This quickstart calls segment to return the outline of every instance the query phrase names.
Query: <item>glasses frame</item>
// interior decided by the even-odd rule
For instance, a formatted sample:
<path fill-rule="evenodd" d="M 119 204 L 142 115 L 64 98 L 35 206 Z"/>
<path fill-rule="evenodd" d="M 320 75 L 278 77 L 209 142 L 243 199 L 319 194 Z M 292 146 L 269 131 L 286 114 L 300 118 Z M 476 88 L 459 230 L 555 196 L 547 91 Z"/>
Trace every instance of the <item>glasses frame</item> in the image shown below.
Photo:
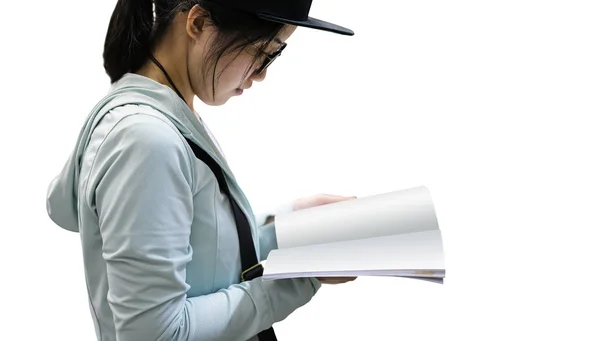
<path fill-rule="evenodd" d="M 282 51 L 286 48 L 287 44 L 288 43 L 281 43 L 278 48 L 277 50 L 270 54 L 266 54 L 265 51 L 266 57 L 261 66 L 256 70 L 256 74 L 261 74 L 280 56 L 281 56 Z"/>

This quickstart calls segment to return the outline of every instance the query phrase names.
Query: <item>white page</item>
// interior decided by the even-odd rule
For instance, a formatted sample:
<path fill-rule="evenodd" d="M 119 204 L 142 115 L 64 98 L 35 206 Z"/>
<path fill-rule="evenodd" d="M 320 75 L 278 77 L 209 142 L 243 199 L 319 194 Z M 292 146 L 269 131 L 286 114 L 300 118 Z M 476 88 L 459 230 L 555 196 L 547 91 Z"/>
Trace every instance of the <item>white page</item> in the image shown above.
<path fill-rule="evenodd" d="M 445 271 L 443 248 L 440 230 L 431 230 L 429 231 L 419 232 L 333 243 L 274 250 L 270 252 L 265 263 L 263 276 L 267 278 L 280 274 L 287 274 L 297 276 L 304 273 L 311 276 L 328 274 L 338 276 L 362 274 L 397 275 L 404 275 L 411 274 L 422 277 L 435 276 L 435 272 L 428 275 L 428 271 L 416 272 L 412 270 L 440 270 Z M 397 270 L 409 270 L 407 273 Z"/>
<path fill-rule="evenodd" d="M 371 196 L 314 207 L 275 216 L 275 223 L 278 249 L 367 238 L 438 229 L 438 224 L 433 204 L 428 191 L 424 186 Z"/>

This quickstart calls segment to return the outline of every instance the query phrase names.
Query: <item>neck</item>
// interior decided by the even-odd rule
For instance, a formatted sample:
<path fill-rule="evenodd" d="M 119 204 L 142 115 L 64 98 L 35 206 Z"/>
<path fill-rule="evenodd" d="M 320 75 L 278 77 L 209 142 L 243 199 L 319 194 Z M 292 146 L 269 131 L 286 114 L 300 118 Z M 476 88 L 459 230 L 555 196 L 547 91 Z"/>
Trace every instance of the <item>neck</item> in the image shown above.
<path fill-rule="evenodd" d="M 170 88 L 175 92 L 179 91 L 183 97 L 184 100 L 193 112 L 194 111 L 193 104 L 194 93 L 193 93 L 185 68 L 187 64 L 184 57 L 179 58 L 177 59 L 158 48 L 153 54 L 155 58 L 162 66 L 177 89 L 173 87 L 164 73 L 150 58 L 141 69 L 136 73 L 153 80 Z"/>

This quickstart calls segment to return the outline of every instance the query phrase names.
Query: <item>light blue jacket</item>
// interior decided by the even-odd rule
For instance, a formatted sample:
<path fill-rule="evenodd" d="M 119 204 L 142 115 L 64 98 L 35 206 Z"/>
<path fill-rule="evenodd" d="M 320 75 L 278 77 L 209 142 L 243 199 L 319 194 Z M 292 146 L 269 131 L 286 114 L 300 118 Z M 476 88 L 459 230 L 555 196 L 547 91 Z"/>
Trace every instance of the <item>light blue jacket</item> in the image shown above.
<path fill-rule="evenodd" d="M 197 159 L 184 138 L 188 138 L 206 150 L 224 169 L 231 192 L 249 220 L 260 260 L 264 260 L 269 252 L 277 247 L 273 222 L 259 227 L 248 201 L 235 179 L 225 159 L 196 115 L 170 88 L 139 75 L 128 74 L 112 86 L 110 93 L 92 110 L 81 131 L 73 152 L 62 170 L 49 186 L 47 200 L 48 214 L 55 223 L 65 229 L 80 233 L 90 307 L 98 339 L 106 341 L 203 340 L 256 340 L 255 335 L 280 321 L 311 300 L 320 287 L 319 280 L 308 278 L 263 281 L 259 278 L 240 284 L 241 263 L 235 221 L 228 199 L 220 191 L 215 177 L 207 165 Z"/>

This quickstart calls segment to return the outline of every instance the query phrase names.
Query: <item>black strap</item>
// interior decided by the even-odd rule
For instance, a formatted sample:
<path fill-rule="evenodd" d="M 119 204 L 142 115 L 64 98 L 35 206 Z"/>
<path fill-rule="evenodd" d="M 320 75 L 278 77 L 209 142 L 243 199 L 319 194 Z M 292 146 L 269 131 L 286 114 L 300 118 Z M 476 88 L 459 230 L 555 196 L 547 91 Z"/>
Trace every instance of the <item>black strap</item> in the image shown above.
<path fill-rule="evenodd" d="M 157 61 L 153 54 L 150 54 L 150 58 L 155 65 L 161 70 L 173 88 L 173 89 L 181 99 L 185 102 L 185 100 L 183 96 L 175 85 L 171 78 L 164 68 L 161 63 Z"/>
<path fill-rule="evenodd" d="M 242 269 L 241 281 L 251 280 L 251 279 L 262 276 L 263 270 L 262 266 L 258 261 L 253 241 L 250 225 L 246 217 L 237 203 L 233 198 L 229 189 L 222 169 L 207 152 L 188 139 L 186 139 L 197 158 L 207 164 L 216 177 L 220 188 L 228 197 L 232 207 L 236 224 L 238 235 L 241 259 Z M 273 327 L 258 333 L 259 341 L 277 341 Z"/>

